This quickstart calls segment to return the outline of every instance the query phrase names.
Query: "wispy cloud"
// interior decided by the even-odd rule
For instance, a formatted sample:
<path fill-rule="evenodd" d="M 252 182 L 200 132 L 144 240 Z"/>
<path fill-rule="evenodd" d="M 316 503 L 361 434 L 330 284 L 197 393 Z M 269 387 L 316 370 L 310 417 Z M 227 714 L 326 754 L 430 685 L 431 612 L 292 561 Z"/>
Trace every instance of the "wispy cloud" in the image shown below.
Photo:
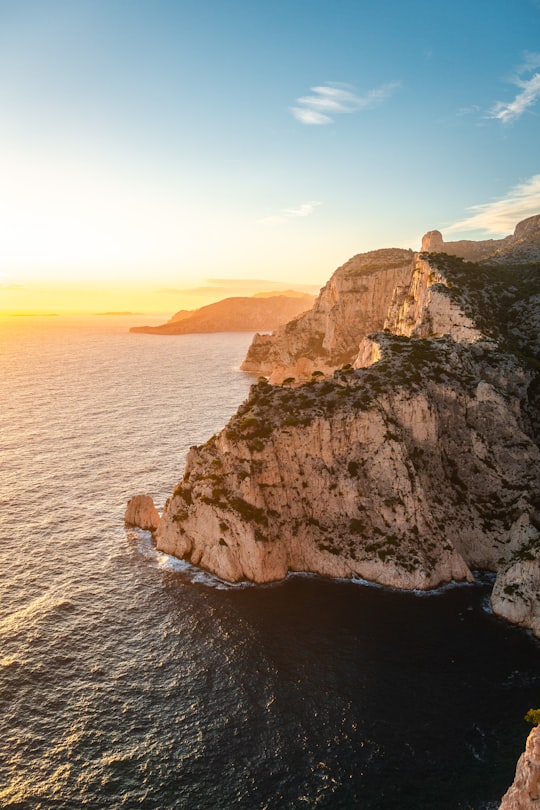
<path fill-rule="evenodd" d="M 535 72 L 540 66 L 540 53 L 527 53 L 525 62 L 518 67 L 511 80 L 520 90 L 513 100 L 508 102 L 497 101 L 488 113 L 488 118 L 497 119 L 506 124 L 518 119 L 525 112 L 534 105 L 540 96 L 540 72 Z"/>
<path fill-rule="evenodd" d="M 316 208 L 322 204 L 321 202 L 311 201 L 302 204 L 296 208 L 287 209 L 283 209 L 277 214 L 263 218 L 257 221 L 259 224 L 268 225 L 272 225 L 281 223 L 291 218 L 306 217 L 312 214 Z"/>
<path fill-rule="evenodd" d="M 471 212 L 469 216 L 445 229 L 445 233 L 479 230 L 489 235 L 498 235 L 511 233 L 518 222 L 530 216 L 540 213 L 540 173 L 513 187 L 506 197 L 497 201 L 472 206 L 466 210 Z"/>
<path fill-rule="evenodd" d="M 351 113 L 377 105 L 390 95 L 400 86 L 399 82 L 388 83 L 369 91 L 363 96 L 357 95 L 353 88 L 346 84 L 329 82 L 324 85 L 310 88 L 312 94 L 298 98 L 295 106 L 289 107 L 292 114 L 302 123 L 309 125 L 323 125 L 332 123 L 336 114 Z"/>

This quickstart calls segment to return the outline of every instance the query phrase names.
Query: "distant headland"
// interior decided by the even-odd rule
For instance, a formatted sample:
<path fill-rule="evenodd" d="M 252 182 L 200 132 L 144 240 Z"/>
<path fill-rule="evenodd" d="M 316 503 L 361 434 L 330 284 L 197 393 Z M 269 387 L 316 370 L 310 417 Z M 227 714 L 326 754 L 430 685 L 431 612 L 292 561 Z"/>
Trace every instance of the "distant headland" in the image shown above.
<path fill-rule="evenodd" d="M 260 293 L 251 297 L 230 297 L 194 310 L 181 310 L 174 314 L 168 322 L 157 326 L 148 326 L 132 327 L 129 332 L 162 335 L 174 335 L 194 333 L 235 332 L 243 331 L 255 332 L 272 330 L 310 309 L 316 297 L 306 294 L 288 290 L 281 293 Z"/>

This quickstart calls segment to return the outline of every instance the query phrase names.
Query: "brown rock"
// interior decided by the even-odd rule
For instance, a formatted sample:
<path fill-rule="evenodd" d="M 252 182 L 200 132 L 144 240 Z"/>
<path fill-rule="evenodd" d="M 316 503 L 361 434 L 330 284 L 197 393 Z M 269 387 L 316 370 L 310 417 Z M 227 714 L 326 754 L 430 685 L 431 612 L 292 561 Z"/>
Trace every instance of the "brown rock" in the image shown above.
<path fill-rule="evenodd" d="M 157 547 L 232 581 L 266 582 L 283 578 L 290 571 L 307 571 L 333 577 L 357 577 L 400 588 L 428 589 L 453 580 L 470 581 L 475 567 L 499 572 L 493 596 L 494 611 L 540 635 L 540 571 L 538 562 L 540 463 L 536 360 L 540 343 L 540 304 L 534 266 L 500 268 L 391 249 L 358 255 L 334 273 L 311 310 L 270 335 L 256 336 L 243 367 L 261 373 L 280 383 L 287 377 L 310 381 L 296 387 L 258 383 L 222 432 L 188 454 L 183 480 L 167 503 L 156 537 Z M 427 233 L 423 246 L 483 259 L 487 255 L 535 256 L 540 216 L 517 226 L 514 236 L 482 243 L 444 243 L 439 232 Z"/>
<path fill-rule="evenodd" d="M 124 518 L 126 524 L 154 532 L 158 528 L 160 521 L 160 517 L 153 500 L 150 496 L 144 494 L 140 494 L 131 498 L 128 502 Z"/>
<path fill-rule="evenodd" d="M 357 255 L 335 271 L 309 311 L 276 330 L 272 335 L 256 335 L 242 366 L 242 370 L 270 377 L 271 382 L 279 384 L 287 377 L 294 377 L 297 382 L 309 379 L 313 371 L 321 371 L 327 374 L 346 363 L 352 363 L 357 353 L 360 341 L 371 332 L 382 329 L 396 285 L 407 284 L 410 278 L 413 251 L 400 249 L 383 249 Z"/>
<path fill-rule="evenodd" d="M 525 750 L 518 760 L 514 782 L 502 799 L 499 810 L 538 810 L 540 806 L 540 726 L 536 726 L 531 732 L 527 740 Z"/>
<path fill-rule="evenodd" d="M 532 502 L 540 482 L 540 450 L 522 430 L 518 399 L 511 392 L 519 378 L 520 368 L 507 370 L 507 390 L 499 390 L 476 374 L 468 346 L 437 341 L 410 341 L 385 335 L 380 340 L 380 360 L 375 366 L 348 372 L 294 390 L 259 382 L 248 400 L 219 435 L 188 454 L 184 479 L 167 505 L 157 535 L 157 548 L 188 560 L 227 579 L 265 582 L 282 578 L 290 571 L 309 571 L 332 577 L 357 577 L 400 588 L 427 589 L 452 580 L 471 580 L 470 568 L 496 569 L 501 555 L 508 559 L 533 537 Z M 497 363 L 496 349 L 482 346 L 492 363 Z M 391 358 L 389 352 L 392 341 L 399 351 Z M 416 365 L 410 362 L 417 351 Z"/>

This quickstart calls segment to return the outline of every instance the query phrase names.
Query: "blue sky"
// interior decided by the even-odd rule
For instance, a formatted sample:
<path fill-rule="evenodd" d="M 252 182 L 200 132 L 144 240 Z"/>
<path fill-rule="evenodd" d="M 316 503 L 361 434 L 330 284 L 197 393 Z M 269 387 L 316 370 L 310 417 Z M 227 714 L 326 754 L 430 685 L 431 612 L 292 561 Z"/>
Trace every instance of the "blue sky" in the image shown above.
<path fill-rule="evenodd" d="M 0 0 L 0 286 L 0 311 L 32 284 L 43 292 L 48 285 L 130 285 L 144 291 L 153 308 L 165 311 L 200 302 L 190 290 L 208 287 L 214 299 L 250 286 L 250 280 L 261 279 L 279 286 L 322 285 L 336 267 L 357 252 L 388 246 L 418 247 L 423 232 L 437 227 L 449 238 L 483 238 L 508 234 L 518 220 L 540 211 L 540 0 L 470 0 L 451 3 L 344 0 L 275 0 L 271 4 L 250 0 L 34 0 Z"/>

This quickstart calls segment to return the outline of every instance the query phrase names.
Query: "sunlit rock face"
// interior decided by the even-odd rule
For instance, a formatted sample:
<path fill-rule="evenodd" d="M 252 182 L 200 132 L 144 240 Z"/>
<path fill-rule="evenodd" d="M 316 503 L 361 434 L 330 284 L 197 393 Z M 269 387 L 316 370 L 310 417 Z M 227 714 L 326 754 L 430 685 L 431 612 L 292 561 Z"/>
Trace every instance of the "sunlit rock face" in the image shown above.
<path fill-rule="evenodd" d="M 407 283 L 410 276 L 413 251 L 397 249 L 383 249 L 355 256 L 336 271 L 320 293 L 311 310 L 280 328 L 271 335 L 256 335 L 242 366 L 243 370 L 269 377 L 271 382 L 278 384 L 290 376 L 299 381 L 309 379 L 313 371 L 331 372 L 337 367 L 353 361 L 361 339 L 371 332 L 382 329 L 396 286 Z"/>
<path fill-rule="evenodd" d="M 425 234 L 422 241 L 421 252 L 444 253 L 461 257 L 467 260 L 476 262 L 486 260 L 496 264 L 502 261 L 514 263 L 520 263 L 540 260 L 540 215 L 535 215 L 517 224 L 513 234 L 501 239 L 491 239 L 478 241 L 464 240 L 444 242 L 441 232 L 434 230 Z"/>
<path fill-rule="evenodd" d="M 527 740 L 525 750 L 518 760 L 514 782 L 503 798 L 499 810 L 536 810 L 540 805 L 540 726 L 536 726 L 531 732 Z"/>
<path fill-rule="evenodd" d="M 443 253 L 476 262 L 487 261 L 492 263 L 540 261 L 540 215 L 525 220 L 517 225 L 514 234 L 503 239 L 445 241 L 437 229 L 424 235 L 420 254 L 398 249 L 383 249 L 357 255 L 336 270 L 317 298 L 312 309 L 278 329 L 271 335 L 256 335 L 242 366 L 243 370 L 266 376 L 277 385 L 290 376 L 298 382 L 308 380 L 315 370 L 329 374 L 337 367 L 354 361 L 360 344 L 370 333 L 385 328 L 398 333 L 421 337 L 451 331 L 453 335 L 458 325 L 465 329 L 474 329 L 472 322 L 458 307 L 452 307 L 448 296 L 441 296 L 437 287 L 437 270 L 421 258 L 426 254 Z"/>
<path fill-rule="evenodd" d="M 449 245 L 437 231 L 426 235 L 422 253 L 398 250 L 376 251 L 355 258 L 334 273 L 311 311 L 274 334 L 255 339 L 244 365 L 271 378 L 259 381 L 226 427 L 206 444 L 190 450 L 183 479 L 167 503 L 156 536 L 158 548 L 188 560 L 230 581 L 268 582 L 280 579 L 290 571 L 309 571 L 332 577 L 357 577 L 400 588 L 429 589 L 449 581 L 469 581 L 476 567 L 498 572 L 492 601 L 495 612 L 539 634 L 540 460 L 540 279 L 537 265 L 526 260 L 505 264 L 492 256 L 537 256 L 538 216 L 516 228 L 514 236 L 467 248 L 467 255 L 490 255 L 489 262 L 471 263 L 444 251 Z M 285 385 L 272 385 L 286 377 L 296 378 Z"/>
<path fill-rule="evenodd" d="M 504 391 L 481 378 L 468 350 L 450 341 L 410 341 L 381 336 L 382 359 L 370 368 L 340 372 L 333 378 L 291 389 L 259 383 L 228 426 L 204 446 L 190 450 L 183 481 L 166 507 L 157 535 L 158 547 L 210 570 L 227 580 L 271 581 L 284 577 L 288 571 L 310 571 L 334 577 L 358 577 L 401 588 L 426 589 L 454 580 L 471 580 L 470 568 L 495 569 L 535 536 L 532 499 L 540 483 L 540 452 L 527 435 L 517 393 L 525 382 L 518 366 L 513 371 L 512 382 Z M 487 344 L 476 347 L 478 362 L 494 350 Z"/>
<path fill-rule="evenodd" d="M 135 526 L 145 530 L 154 531 L 158 528 L 160 521 L 160 517 L 153 500 L 150 496 L 144 494 L 140 494 L 131 498 L 128 502 L 125 512 L 124 520 L 127 525 Z"/>

